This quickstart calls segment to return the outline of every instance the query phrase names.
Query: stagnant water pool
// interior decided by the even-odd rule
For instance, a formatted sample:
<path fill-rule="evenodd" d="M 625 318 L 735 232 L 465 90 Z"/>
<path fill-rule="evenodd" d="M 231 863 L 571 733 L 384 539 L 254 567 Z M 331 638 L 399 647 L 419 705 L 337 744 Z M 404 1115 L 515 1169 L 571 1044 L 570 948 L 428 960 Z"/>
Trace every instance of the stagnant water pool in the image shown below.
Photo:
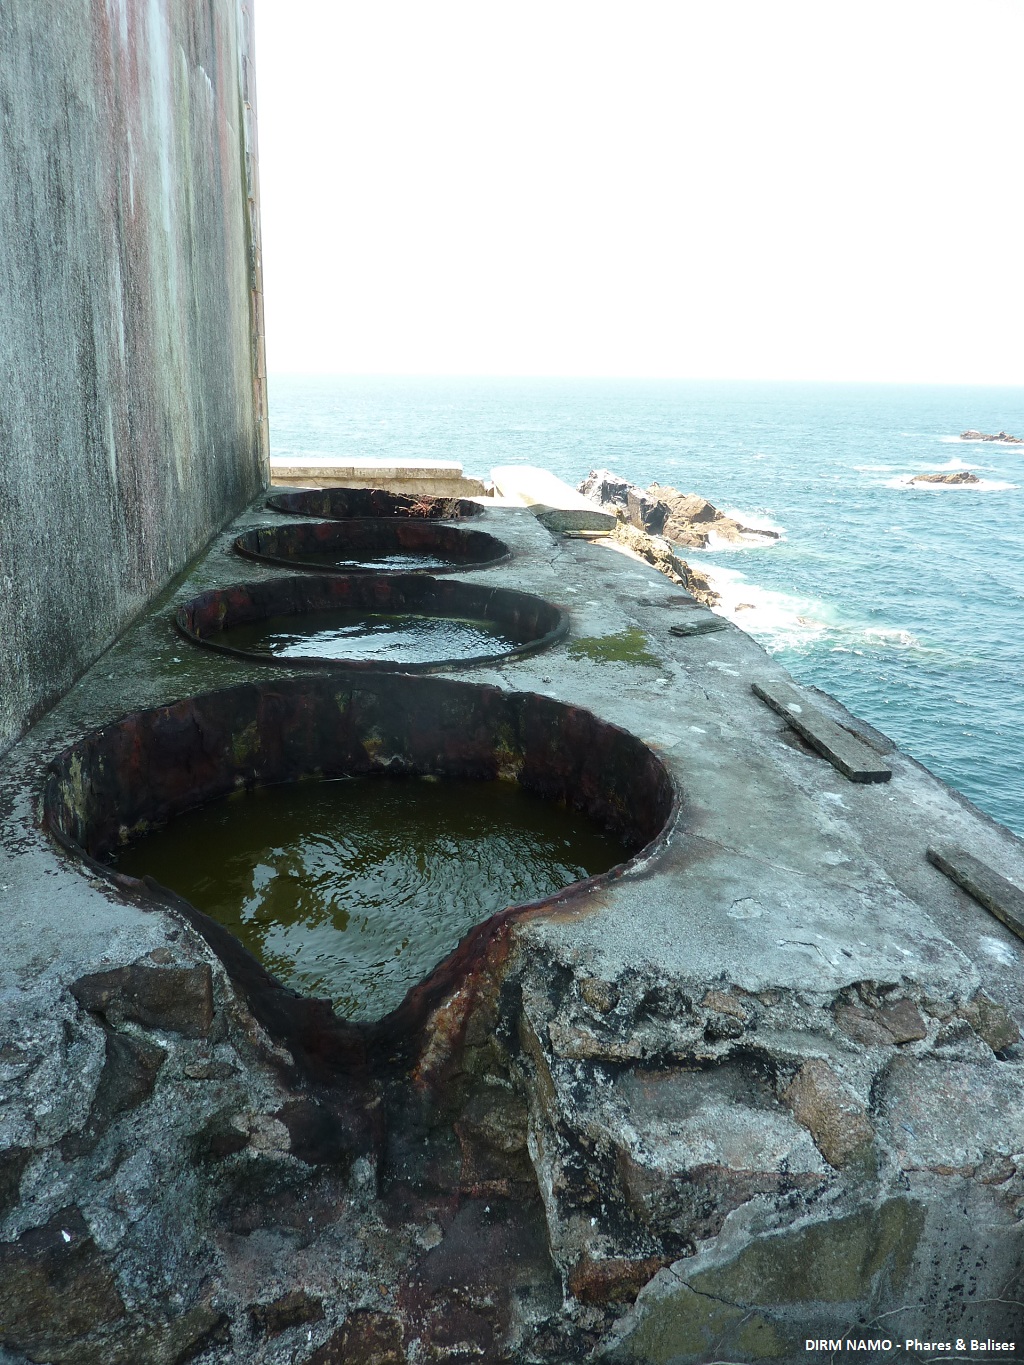
<path fill-rule="evenodd" d="M 225 926 L 282 982 L 305 993 L 330 997 L 341 1016 L 366 1020 L 383 1017 L 476 925 L 504 907 L 549 895 L 572 882 L 606 871 L 630 855 L 618 839 L 601 831 L 584 815 L 533 795 L 514 783 L 374 775 L 330 781 L 306 781 L 241 792 L 184 814 L 117 851 L 117 869 L 135 876 L 150 875 Z"/>
<path fill-rule="evenodd" d="M 220 634 L 220 643 L 241 651 L 264 653 L 284 658 L 383 659 L 396 663 L 415 663 L 462 659 L 500 654 L 516 648 L 523 643 L 504 632 L 498 622 L 407 613 L 380 613 L 342 608 L 310 613 L 271 616 L 249 624 L 228 627 Z"/>

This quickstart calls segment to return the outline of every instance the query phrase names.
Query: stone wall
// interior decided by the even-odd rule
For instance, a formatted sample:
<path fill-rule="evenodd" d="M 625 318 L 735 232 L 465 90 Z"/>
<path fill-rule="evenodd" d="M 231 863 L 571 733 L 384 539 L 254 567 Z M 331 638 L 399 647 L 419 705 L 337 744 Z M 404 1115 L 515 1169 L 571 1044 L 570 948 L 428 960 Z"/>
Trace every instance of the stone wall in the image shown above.
<path fill-rule="evenodd" d="M 70 0 L 53 7 L 26 0 L 0 0 L 0 376 L 0 752 L 68 688 L 148 602 L 266 482 L 267 458 L 250 0 Z"/>

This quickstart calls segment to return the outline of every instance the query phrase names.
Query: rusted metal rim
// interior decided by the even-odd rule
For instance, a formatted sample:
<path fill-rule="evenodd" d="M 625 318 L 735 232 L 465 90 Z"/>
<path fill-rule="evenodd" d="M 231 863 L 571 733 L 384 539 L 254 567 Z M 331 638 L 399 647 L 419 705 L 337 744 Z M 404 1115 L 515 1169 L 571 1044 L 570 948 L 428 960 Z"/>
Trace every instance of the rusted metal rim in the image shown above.
<path fill-rule="evenodd" d="M 305 523 L 288 523 L 252 529 L 238 536 L 233 543 L 234 550 L 244 557 L 293 568 L 322 572 L 371 574 L 420 572 L 435 575 L 492 567 L 513 557 L 509 545 L 489 533 L 426 521 L 366 518 Z M 335 555 L 339 558 L 371 558 L 382 555 L 422 555 L 428 554 L 449 560 L 450 564 L 417 571 L 399 567 L 389 570 L 374 566 L 332 565 L 310 556 Z"/>
<path fill-rule="evenodd" d="M 267 499 L 266 507 L 285 513 L 334 519 L 390 517 L 421 520 L 455 520 L 479 515 L 485 509 L 475 501 L 455 497 L 419 496 L 392 493 L 381 489 L 334 487 L 279 492 Z"/>
<path fill-rule="evenodd" d="M 175 615 L 176 628 L 193 643 L 252 662 L 300 669 L 419 673 L 460 670 L 518 658 L 548 648 L 567 634 L 569 615 L 558 606 L 532 594 L 418 574 L 346 575 L 290 576 L 210 590 L 179 606 Z M 234 647 L 223 640 L 224 632 L 234 626 L 248 625 L 277 616 L 306 615 L 345 608 L 382 613 L 410 613 L 438 617 L 485 620 L 499 625 L 510 639 L 522 641 L 514 647 L 486 655 L 412 663 L 376 660 L 283 657 Z"/>
<path fill-rule="evenodd" d="M 324 1081 L 364 1067 L 410 1065 L 424 1045 L 424 1031 L 437 1006 L 471 979 L 500 976 L 514 923 L 540 916 L 584 913 L 601 902 L 600 891 L 656 854 L 667 841 L 680 809 L 680 796 L 662 760 L 638 738 L 585 710 L 540 695 L 445 679 L 356 675 L 308 677 L 220 689 L 126 716 L 70 746 L 51 763 L 43 797 L 44 827 L 66 850 L 144 908 L 171 910 L 203 934 L 264 1027 L 292 1051 L 301 1069 Z M 509 907 L 483 921 L 409 993 L 399 1007 L 374 1024 L 339 1020 L 328 1002 L 294 993 L 263 967 L 228 930 L 149 877 L 140 881 L 117 872 L 105 859 L 133 834 L 236 790 L 309 778 L 366 775 L 376 772 L 492 780 L 504 776 L 545 798 L 570 804 L 624 841 L 623 863 L 540 900 Z"/>

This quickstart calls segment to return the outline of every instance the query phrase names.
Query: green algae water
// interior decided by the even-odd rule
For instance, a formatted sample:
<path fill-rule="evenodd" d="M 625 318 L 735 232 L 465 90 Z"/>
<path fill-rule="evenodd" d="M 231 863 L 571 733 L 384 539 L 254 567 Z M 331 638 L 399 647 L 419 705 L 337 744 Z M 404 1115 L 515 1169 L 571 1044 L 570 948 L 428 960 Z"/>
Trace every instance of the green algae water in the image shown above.
<path fill-rule="evenodd" d="M 551 894 L 576 880 L 603 872 L 629 856 L 623 845 L 580 814 L 534 796 L 513 783 L 373 776 L 341 780 L 301 782 L 242 792 L 184 814 L 129 845 L 117 854 L 118 869 L 135 876 L 151 875 L 229 929 L 280 981 L 304 993 L 330 996 L 341 1016 L 365 1020 L 383 1017 L 478 923 L 505 907 Z"/>
<path fill-rule="evenodd" d="M 376 659 L 399 663 L 423 663 L 505 653 L 522 643 L 509 637 L 493 622 L 407 613 L 401 614 L 370 613 L 352 609 L 336 609 L 305 614 L 273 616 L 258 622 L 228 628 L 218 637 L 220 642 L 236 649 L 287 658 Z"/>

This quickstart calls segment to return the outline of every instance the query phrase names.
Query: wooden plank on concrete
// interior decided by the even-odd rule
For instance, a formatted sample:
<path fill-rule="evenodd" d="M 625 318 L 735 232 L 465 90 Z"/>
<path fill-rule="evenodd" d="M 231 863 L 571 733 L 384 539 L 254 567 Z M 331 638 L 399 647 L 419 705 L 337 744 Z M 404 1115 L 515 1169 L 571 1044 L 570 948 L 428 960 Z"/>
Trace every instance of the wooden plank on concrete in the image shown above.
<path fill-rule="evenodd" d="M 671 625 L 669 629 L 672 635 L 685 638 L 707 634 L 726 629 L 729 623 L 720 617 L 710 613 L 695 613 L 692 617 L 684 622 Z"/>
<path fill-rule="evenodd" d="M 958 847 L 946 846 L 939 847 L 929 846 L 926 853 L 929 860 L 1018 936 L 1024 939 L 1024 891 L 997 873 L 985 863 Z"/>
<path fill-rule="evenodd" d="M 617 516 L 604 510 L 547 470 L 526 465 L 496 467 L 491 472 L 491 478 L 499 494 L 517 501 L 528 508 L 547 529 L 555 532 L 612 530 L 616 524 Z"/>
<path fill-rule="evenodd" d="M 866 783 L 890 781 L 892 771 L 871 748 L 808 702 L 793 688 L 782 682 L 764 684 L 753 682 L 753 692 L 783 717 L 791 727 L 851 781 Z"/>

